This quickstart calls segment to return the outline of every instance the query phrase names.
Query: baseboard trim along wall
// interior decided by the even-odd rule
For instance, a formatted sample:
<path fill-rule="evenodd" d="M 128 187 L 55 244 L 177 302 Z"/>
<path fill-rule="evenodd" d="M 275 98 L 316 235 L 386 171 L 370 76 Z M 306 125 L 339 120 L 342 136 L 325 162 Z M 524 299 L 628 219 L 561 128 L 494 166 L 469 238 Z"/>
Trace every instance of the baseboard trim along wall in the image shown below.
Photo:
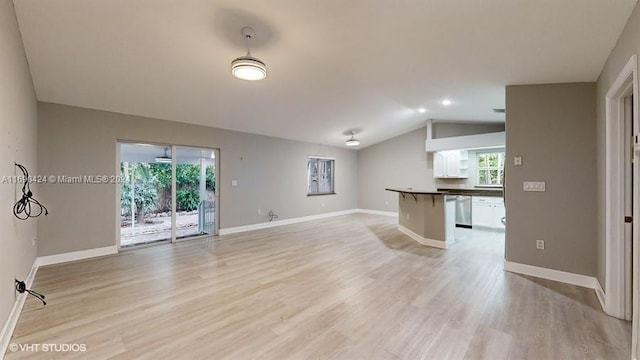
<path fill-rule="evenodd" d="M 286 219 L 267 222 L 234 227 L 225 228 L 219 230 L 219 235 L 225 235 L 249 231 L 262 229 L 286 225 L 294 224 L 302 222 L 327 218 L 337 216 L 351 214 L 357 211 L 354 209 L 347 210 L 327 213 L 308 216 Z"/>
<path fill-rule="evenodd" d="M 355 212 L 361 213 L 365 213 L 369 214 L 387 216 L 394 217 L 398 217 L 398 213 L 396 212 L 391 212 L 375 210 L 363 209 L 355 209 Z"/>
<path fill-rule="evenodd" d="M 604 312 L 606 313 L 605 306 L 606 302 L 605 298 L 606 299 L 604 291 L 598 279 L 596 277 L 595 282 L 595 291 L 600 304 L 603 311 Z"/>
<path fill-rule="evenodd" d="M 403 233 L 420 243 L 420 244 L 437 248 L 446 249 L 450 243 L 448 242 L 425 238 L 403 226 L 398 225 L 398 230 Z"/>
<path fill-rule="evenodd" d="M 17 296 L 8 318 L 4 325 L 0 334 L 0 359 L 3 359 L 18 321 L 27 297 L 27 293 L 24 293 Z M 31 288 L 38 269 L 35 261 L 26 279 L 24 280 L 27 288 Z"/>
<path fill-rule="evenodd" d="M 36 258 L 36 266 L 38 267 L 62 263 L 109 255 L 115 254 L 119 253 L 116 245 L 107 247 L 85 250 L 40 257 Z"/>
<path fill-rule="evenodd" d="M 572 273 L 535 266 L 507 261 L 505 259 L 504 264 L 504 270 L 511 272 L 535 277 L 569 284 L 588 288 L 596 290 L 599 288 L 599 283 L 597 279 L 593 277 Z"/>

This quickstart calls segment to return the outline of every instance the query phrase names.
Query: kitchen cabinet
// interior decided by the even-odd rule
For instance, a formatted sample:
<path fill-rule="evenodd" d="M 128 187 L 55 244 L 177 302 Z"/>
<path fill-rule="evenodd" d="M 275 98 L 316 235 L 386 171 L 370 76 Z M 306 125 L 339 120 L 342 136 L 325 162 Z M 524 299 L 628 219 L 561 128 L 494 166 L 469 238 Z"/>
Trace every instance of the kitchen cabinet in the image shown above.
<path fill-rule="evenodd" d="M 503 200 L 501 197 L 494 197 L 472 196 L 472 227 L 479 227 L 495 229 L 504 229 L 501 219 L 505 216 L 505 210 Z"/>
<path fill-rule="evenodd" d="M 449 150 L 447 151 L 439 151 L 434 153 L 433 158 L 433 170 L 434 178 L 468 178 L 469 174 L 468 169 L 468 162 L 469 160 L 468 151 L 464 150 Z"/>

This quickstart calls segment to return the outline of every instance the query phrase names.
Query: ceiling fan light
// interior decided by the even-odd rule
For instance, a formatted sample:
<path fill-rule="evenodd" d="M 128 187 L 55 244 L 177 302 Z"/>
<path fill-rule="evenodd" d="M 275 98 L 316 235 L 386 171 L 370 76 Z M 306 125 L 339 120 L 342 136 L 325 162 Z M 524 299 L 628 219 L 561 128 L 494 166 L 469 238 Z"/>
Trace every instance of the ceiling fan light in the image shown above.
<path fill-rule="evenodd" d="M 240 79 L 245 80 L 253 81 L 265 79 L 267 75 L 267 72 L 265 63 L 254 57 L 250 56 L 244 56 L 236 58 L 232 61 L 231 66 L 231 71 L 233 76 Z"/>
<path fill-rule="evenodd" d="M 164 149 L 164 154 L 163 156 L 155 157 L 155 159 L 154 159 L 156 163 L 172 163 L 172 157 L 168 155 L 169 149 L 167 148 Z"/>
<path fill-rule="evenodd" d="M 354 138 L 355 132 L 356 131 L 351 131 L 351 136 L 345 143 L 346 146 L 350 146 L 351 147 L 360 145 L 360 141 Z"/>
<path fill-rule="evenodd" d="M 173 160 L 169 157 L 156 157 L 155 160 L 156 163 L 171 163 L 172 161 Z"/>

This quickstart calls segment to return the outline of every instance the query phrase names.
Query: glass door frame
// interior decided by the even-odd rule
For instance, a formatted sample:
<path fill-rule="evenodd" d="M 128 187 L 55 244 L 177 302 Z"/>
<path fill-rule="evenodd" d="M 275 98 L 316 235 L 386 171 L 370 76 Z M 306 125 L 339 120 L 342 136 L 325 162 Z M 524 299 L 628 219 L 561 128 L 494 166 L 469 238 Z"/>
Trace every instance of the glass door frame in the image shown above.
<path fill-rule="evenodd" d="M 220 150 L 216 148 L 208 147 L 185 145 L 172 145 L 171 149 L 172 159 L 172 237 L 171 242 L 175 243 L 203 238 L 219 235 L 219 225 L 220 213 L 219 209 L 220 189 L 219 174 Z M 214 227 L 213 234 L 203 234 L 190 236 L 182 238 L 177 238 L 177 165 L 178 149 L 207 150 L 212 151 L 215 157 L 214 160 L 215 188 L 214 197 Z"/>
<path fill-rule="evenodd" d="M 171 149 L 171 171 L 172 175 L 171 186 L 171 236 L 170 241 L 162 241 L 155 243 L 137 245 L 123 248 L 121 245 L 121 183 L 115 184 L 116 190 L 115 223 L 116 229 L 115 233 L 116 237 L 115 242 L 118 251 L 123 251 L 170 243 L 174 243 L 206 237 L 215 236 L 219 235 L 220 207 L 220 149 L 211 147 L 196 146 L 190 145 L 180 145 L 146 141 L 141 141 L 116 139 L 116 150 L 115 173 L 120 177 L 121 161 L 121 144 L 141 144 L 169 148 Z M 177 214 L 177 201 L 176 197 L 177 187 L 177 181 L 176 177 L 177 167 L 177 148 L 208 150 L 214 152 L 215 179 L 216 183 L 214 195 L 214 229 L 213 234 L 196 235 L 186 238 L 177 239 L 177 222 L 176 218 Z"/>

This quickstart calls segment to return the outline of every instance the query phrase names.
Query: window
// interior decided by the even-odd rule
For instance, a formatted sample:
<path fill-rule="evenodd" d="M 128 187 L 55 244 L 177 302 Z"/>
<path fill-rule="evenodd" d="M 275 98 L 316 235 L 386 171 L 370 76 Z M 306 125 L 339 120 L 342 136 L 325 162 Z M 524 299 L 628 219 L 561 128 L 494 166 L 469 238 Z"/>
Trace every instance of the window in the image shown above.
<path fill-rule="evenodd" d="M 477 181 L 478 185 L 502 185 L 504 168 L 505 156 L 505 152 L 499 152 L 497 153 L 477 153 L 478 177 Z"/>
<path fill-rule="evenodd" d="M 334 159 L 319 157 L 309 156 L 307 165 L 308 185 L 308 191 L 307 195 L 319 195 L 334 194 Z"/>

